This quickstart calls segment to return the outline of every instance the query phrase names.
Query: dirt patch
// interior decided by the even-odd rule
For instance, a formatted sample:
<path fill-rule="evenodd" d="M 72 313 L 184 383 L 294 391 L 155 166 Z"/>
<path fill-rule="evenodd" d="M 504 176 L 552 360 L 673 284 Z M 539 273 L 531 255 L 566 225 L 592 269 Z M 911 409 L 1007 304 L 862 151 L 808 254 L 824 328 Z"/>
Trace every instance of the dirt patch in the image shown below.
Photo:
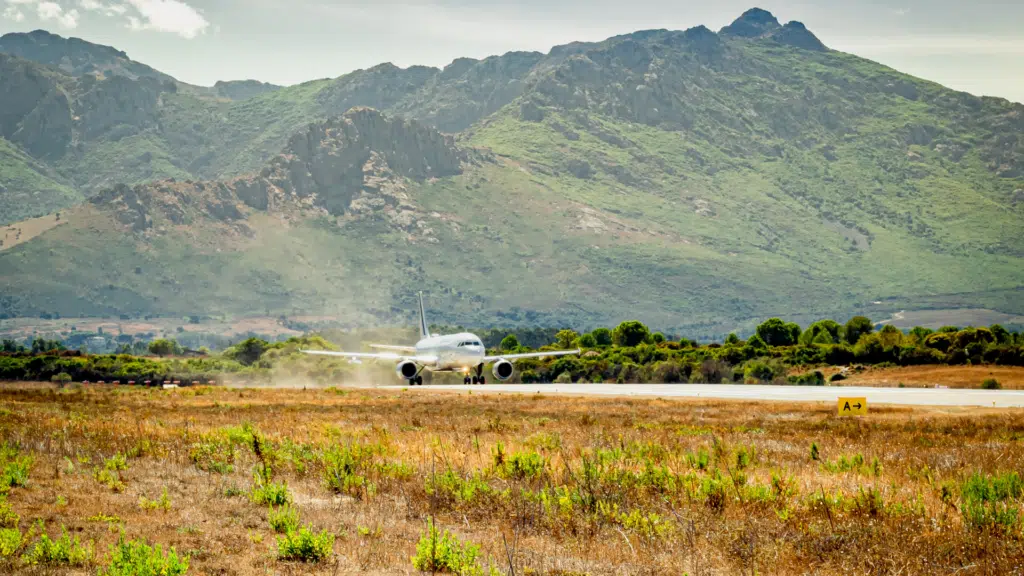
<path fill-rule="evenodd" d="M 55 227 L 64 223 L 64 219 L 57 213 L 10 224 L 0 228 L 0 251 L 7 250 L 30 240 Z"/>
<path fill-rule="evenodd" d="M 868 367 L 862 372 L 853 372 L 842 383 L 846 385 L 893 387 L 903 384 L 908 387 L 929 387 L 944 386 L 950 388 L 980 388 L 983 381 L 992 378 L 996 379 L 1004 389 L 1020 390 L 1024 389 L 1024 367 L 998 366 L 989 366 L 929 366 L 878 368 Z M 839 370 L 831 369 L 828 375 Z"/>

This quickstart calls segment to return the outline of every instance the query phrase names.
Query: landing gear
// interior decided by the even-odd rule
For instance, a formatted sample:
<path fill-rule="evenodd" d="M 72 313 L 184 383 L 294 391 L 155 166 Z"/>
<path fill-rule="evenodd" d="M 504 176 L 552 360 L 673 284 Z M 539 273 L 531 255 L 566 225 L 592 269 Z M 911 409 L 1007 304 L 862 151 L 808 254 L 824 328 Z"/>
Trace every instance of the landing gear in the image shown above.
<path fill-rule="evenodd" d="M 422 385 L 423 383 L 423 378 L 421 375 L 417 374 L 417 375 L 407 380 L 410 386 Z"/>
<path fill-rule="evenodd" d="M 472 383 L 477 384 L 484 385 L 486 382 L 485 378 L 482 373 L 484 366 L 481 362 L 475 369 L 476 371 L 476 375 L 472 377 Z"/>

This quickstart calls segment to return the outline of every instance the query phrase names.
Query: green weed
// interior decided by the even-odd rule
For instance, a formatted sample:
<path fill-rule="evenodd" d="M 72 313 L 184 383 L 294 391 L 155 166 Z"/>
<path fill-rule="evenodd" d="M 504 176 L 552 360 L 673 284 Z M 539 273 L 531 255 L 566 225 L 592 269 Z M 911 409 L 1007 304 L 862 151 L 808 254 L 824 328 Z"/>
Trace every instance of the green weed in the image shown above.
<path fill-rule="evenodd" d="M 127 459 L 125 455 L 118 453 L 113 456 L 104 460 L 104 468 L 109 471 L 113 472 L 120 471 L 124 471 L 128 469 Z"/>
<path fill-rule="evenodd" d="M 123 534 L 116 546 L 110 546 L 110 563 L 99 571 L 99 576 L 180 576 L 185 574 L 189 567 L 189 556 L 179 557 L 173 546 L 165 553 L 158 543 L 154 548 L 142 541 L 130 540 L 125 540 Z"/>
<path fill-rule="evenodd" d="M 428 519 L 427 532 L 422 534 L 416 548 L 416 555 L 411 558 L 414 567 L 418 570 L 425 572 L 432 572 L 451 573 L 460 575 L 477 575 L 483 573 L 477 563 L 479 554 L 479 546 L 466 542 L 462 542 L 446 530 L 442 534 L 438 531 L 432 519 Z"/>
<path fill-rule="evenodd" d="M 318 534 L 312 531 L 310 527 L 306 526 L 297 531 L 292 530 L 277 538 L 278 548 L 278 559 L 285 560 L 317 563 L 326 559 L 332 554 L 335 536 L 326 530 Z"/>
<path fill-rule="evenodd" d="M 289 505 L 285 505 L 276 509 L 272 508 L 268 509 L 268 521 L 272 529 L 277 533 L 286 534 L 297 529 L 299 525 L 299 515 L 297 510 Z"/>
<path fill-rule="evenodd" d="M 167 489 L 165 486 L 159 499 L 150 500 L 145 497 L 140 495 L 139 502 L 139 507 L 144 510 L 160 510 L 169 511 L 173 505 L 168 495 Z"/>
<path fill-rule="evenodd" d="M 1018 500 L 1024 495 L 1024 482 L 1015 471 L 993 476 L 985 475 L 976 472 L 966 479 L 961 488 L 962 512 L 966 523 L 973 528 L 1000 527 L 1009 530 L 1019 527 L 1021 523 L 1021 515 L 1019 509 L 1010 502 Z"/>
<path fill-rule="evenodd" d="M 63 566 L 84 566 L 92 560 L 93 552 L 91 546 L 81 544 L 77 536 L 73 540 L 62 526 L 60 537 L 54 540 L 44 533 L 40 536 L 39 540 L 26 551 L 22 558 L 24 562 L 31 565 Z"/>
<path fill-rule="evenodd" d="M 0 528 L 16 528 L 18 525 L 21 517 L 16 513 L 4 497 L 0 496 Z"/>

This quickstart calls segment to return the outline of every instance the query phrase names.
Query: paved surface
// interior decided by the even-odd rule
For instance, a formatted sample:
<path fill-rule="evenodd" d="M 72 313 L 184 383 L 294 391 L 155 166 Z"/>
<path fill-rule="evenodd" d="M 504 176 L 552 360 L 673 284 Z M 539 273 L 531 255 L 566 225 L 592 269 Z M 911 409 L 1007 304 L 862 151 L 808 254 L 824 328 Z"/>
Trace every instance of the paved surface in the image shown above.
<path fill-rule="evenodd" d="M 482 386 L 452 385 L 439 385 L 424 387 L 431 389 L 461 391 L 471 390 L 475 393 L 533 393 L 596 396 L 679 397 L 694 397 L 724 399 L 795 401 L 819 401 L 835 403 L 838 397 L 866 397 L 869 404 L 982 407 L 1024 407 L 1024 391 L 993 391 L 970 389 L 875 388 L 871 387 L 817 387 L 749 385 L 665 384 L 489 384 Z"/>

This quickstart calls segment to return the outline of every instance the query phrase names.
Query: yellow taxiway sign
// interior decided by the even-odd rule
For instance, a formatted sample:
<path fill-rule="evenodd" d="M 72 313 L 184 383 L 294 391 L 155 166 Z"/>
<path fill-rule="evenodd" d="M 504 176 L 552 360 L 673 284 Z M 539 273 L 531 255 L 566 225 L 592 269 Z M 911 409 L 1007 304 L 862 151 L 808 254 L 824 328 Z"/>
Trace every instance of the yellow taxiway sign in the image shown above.
<path fill-rule="evenodd" d="M 862 397 L 840 397 L 837 402 L 838 416 L 860 416 L 867 415 L 868 410 L 866 398 Z"/>

